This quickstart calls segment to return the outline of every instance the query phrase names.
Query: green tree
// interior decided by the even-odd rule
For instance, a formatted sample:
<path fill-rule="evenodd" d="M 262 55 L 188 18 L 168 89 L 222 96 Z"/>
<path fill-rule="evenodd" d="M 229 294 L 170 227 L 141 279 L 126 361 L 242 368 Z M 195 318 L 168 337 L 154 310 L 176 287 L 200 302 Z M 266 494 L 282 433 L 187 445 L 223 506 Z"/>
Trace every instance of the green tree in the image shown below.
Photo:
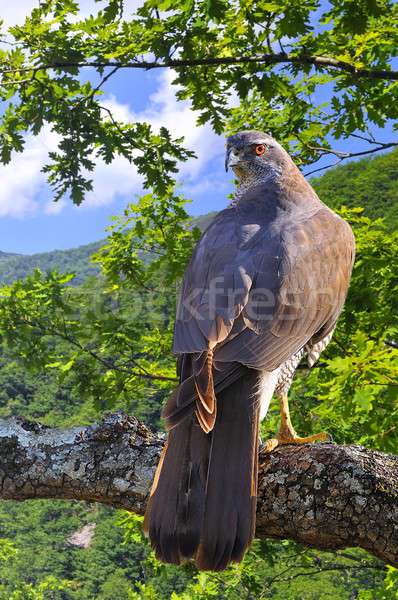
<path fill-rule="evenodd" d="M 120 70 L 174 68 L 176 97 L 189 100 L 199 113 L 198 123 L 210 122 L 216 132 L 233 132 L 244 127 L 265 128 L 275 135 L 304 167 L 328 153 L 340 161 L 354 154 L 339 151 L 339 141 L 352 137 L 363 141 L 362 155 L 398 145 L 372 139 L 371 127 L 389 124 L 396 130 L 398 73 L 392 69 L 398 34 L 398 4 L 384 0 L 334 1 L 328 6 L 311 0 L 274 2 L 208 0 L 204 1 L 146 0 L 132 16 L 124 0 L 102 0 L 95 15 L 82 19 L 75 0 L 43 0 L 22 25 L 11 28 L 0 51 L 0 98 L 6 106 L 0 118 L 0 161 L 8 163 L 15 152 L 23 152 L 27 132 L 36 135 L 47 125 L 59 136 L 58 150 L 50 154 L 45 170 L 57 201 L 66 194 L 78 205 L 92 186 L 89 176 L 98 157 L 109 163 L 119 154 L 132 162 L 143 177 L 145 193 L 114 222 L 104 245 L 97 249 L 94 271 L 102 276 L 85 279 L 86 270 L 65 267 L 71 274 L 54 272 L 45 260 L 43 271 L 31 272 L 31 263 L 20 266 L 26 279 L 17 281 L 6 271 L 0 301 L 0 330 L 3 365 L 0 414 L 24 413 L 52 424 L 85 422 L 108 407 L 124 407 L 157 427 L 160 403 L 176 382 L 171 347 L 176 288 L 198 234 L 187 214 L 186 201 L 176 190 L 178 164 L 194 155 L 164 127 L 157 133 L 146 122 L 120 123 L 102 101 L 107 82 Z M 396 573 L 378 564 L 363 564 L 364 554 L 345 556 L 314 553 L 289 543 L 256 543 L 242 564 L 221 575 L 197 574 L 190 566 L 180 569 L 159 565 L 140 536 L 137 521 L 126 517 L 122 524 L 127 540 L 111 524 L 109 514 L 100 513 L 93 544 L 85 551 L 67 546 L 66 537 L 90 516 L 84 507 L 46 502 L 23 506 L 2 505 L 0 524 L 3 538 L 16 546 L 2 545 L 1 593 L 8 598 L 65 598 L 72 600 L 111 597 L 113 587 L 133 598 L 285 598 L 349 598 L 353 590 L 363 598 L 396 598 Z M 295 421 L 304 432 L 321 426 L 332 431 L 337 441 L 360 442 L 393 452 L 397 452 L 396 417 L 396 306 L 397 288 L 396 235 L 389 227 L 397 215 L 392 203 L 383 192 L 392 182 L 384 167 L 397 159 L 395 154 L 370 162 L 351 165 L 314 183 L 324 199 L 352 221 L 359 251 L 348 301 L 334 340 L 316 369 L 297 378 L 293 392 Z M 276 412 L 272 408 L 266 429 L 275 429 Z M 343 174 L 355 174 L 355 186 L 345 185 Z M 310 575 L 317 580 L 298 585 L 297 581 Z M 363 205 L 365 214 L 351 209 Z M 375 218 L 388 215 L 388 223 Z"/>
<path fill-rule="evenodd" d="M 9 49 L 1 49 L 0 96 L 8 105 L 0 121 L 0 160 L 8 163 L 14 151 L 23 151 L 26 131 L 37 135 L 47 123 L 60 136 L 58 150 L 51 153 L 45 170 L 59 200 L 67 192 L 78 205 L 92 185 L 84 171 L 93 171 L 95 156 L 110 162 L 119 154 L 134 163 L 144 179 L 144 185 L 173 205 L 170 189 L 178 162 L 192 155 L 164 127 L 156 134 L 147 123 L 118 123 L 109 109 L 101 103 L 104 88 L 111 77 L 120 70 L 173 68 L 177 72 L 174 82 L 178 99 L 189 98 L 194 109 L 199 111 L 198 123 L 210 122 L 217 132 L 245 127 L 267 128 L 294 152 L 300 163 L 307 164 L 330 152 L 342 160 L 351 154 L 330 149 L 330 140 L 359 136 L 367 147 L 362 154 L 393 146 L 397 142 L 379 143 L 371 137 L 370 125 L 382 126 L 397 119 L 397 73 L 392 67 L 397 43 L 398 5 L 388 0 L 365 0 L 359 4 L 344 0 L 327 5 L 312 0 L 279 2 L 207 0 L 147 0 L 131 15 L 129 3 L 122 0 L 99 0 L 96 13 L 82 19 L 76 0 L 43 0 L 21 26 L 12 27 L 7 38 Z M 230 112 L 229 104 L 235 94 L 240 105 Z"/>

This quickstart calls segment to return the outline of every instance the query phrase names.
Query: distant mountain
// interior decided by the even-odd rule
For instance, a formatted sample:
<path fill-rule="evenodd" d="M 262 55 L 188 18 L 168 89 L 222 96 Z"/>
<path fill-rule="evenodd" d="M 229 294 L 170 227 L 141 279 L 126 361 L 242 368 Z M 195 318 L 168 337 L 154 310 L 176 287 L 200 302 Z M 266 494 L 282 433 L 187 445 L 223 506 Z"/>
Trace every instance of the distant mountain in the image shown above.
<path fill-rule="evenodd" d="M 104 241 L 100 241 L 67 250 L 56 250 L 49 252 L 30 255 L 15 254 L 0 252 L 0 283 L 7 284 L 17 279 L 23 278 L 38 268 L 44 272 L 56 270 L 63 273 L 72 272 L 76 273 L 74 284 L 80 284 L 90 275 L 96 274 L 99 270 L 98 266 L 90 263 L 90 256 L 98 250 L 103 245 Z"/>
<path fill-rule="evenodd" d="M 374 158 L 366 158 L 359 161 L 350 162 L 330 170 L 318 178 L 310 180 L 323 202 L 334 208 L 344 205 L 351 207 L 364 207 L 366 215 L 372 218 L 384 217 L 387 226 L 391 229 L 395 229 L 398 224 L 398 149 L 391 152 L 382 154 Z"/>
<path fill-rule="evenodd" d="M 77 285 L 82 283 L 88 276 L 97 274 L 100 271 L 98 266 L 90 262 L 90 257 L 105 243 L 103 240 L 96 242 L 70 249 L 64 250 L 56 250 L 49 252 L 28 255 L 9 253 L 0 251 L 0 284 L 8 284 L 17 279 L 23 278 L 30 274 L 37 268 L 44 272 L 56 270 L 63 273 L 73 272 L 77 274 L 72 284 Z M 206 228 L 216 214 L 216 212 L 212 212 L 205 215 L 193 218 L 193 223 L 202 230 Z"/>
<path fill-rule="evenodd" d="M 6 259 L 11 258 L 9 257 L 21 256 L 21 255 L 14 253 L 9 253 L 1 251 L 0 252 L 0 261 Z"/>

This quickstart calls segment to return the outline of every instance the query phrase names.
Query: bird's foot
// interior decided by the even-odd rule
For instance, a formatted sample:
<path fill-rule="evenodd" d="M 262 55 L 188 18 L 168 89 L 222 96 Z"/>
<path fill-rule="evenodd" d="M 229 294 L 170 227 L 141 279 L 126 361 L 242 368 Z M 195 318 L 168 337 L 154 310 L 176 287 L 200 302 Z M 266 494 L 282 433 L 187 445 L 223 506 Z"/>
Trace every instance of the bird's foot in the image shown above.
<path fill-rule="evenodd" d="M 320 433 L 305 437 L 301 437 L 297 435 L 294 431 L 290 431 L 286 432 L 279 431 L 276 437 L 268 440 L 264 443 L 262 448 L 263 452 L 270 453 L 277 447 L 281 445 L 296 444 L 298 445 L 303 444 L 312 443 L 317 441 L 326 442 L 332 442 L 332 436 L 324 431 Z"/>

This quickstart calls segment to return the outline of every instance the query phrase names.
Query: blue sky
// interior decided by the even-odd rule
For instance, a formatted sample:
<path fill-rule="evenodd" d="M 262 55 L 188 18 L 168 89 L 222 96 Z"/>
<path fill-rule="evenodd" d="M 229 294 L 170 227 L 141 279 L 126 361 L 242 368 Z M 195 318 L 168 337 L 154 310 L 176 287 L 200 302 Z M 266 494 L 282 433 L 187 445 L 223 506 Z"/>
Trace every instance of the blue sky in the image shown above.
<path fill-rule="evenodd" d="M 118 157 L 110 167 L 99 162 L 93 175 L 94 189 L 80 207 L 76 207 L 68 200 L 55 204 L 52 200 L 52 193 L 40 169 L 46 161 L 48 151 L 56 146 L 56 140 L 49 128 L 37 137 L 29 137 L 23 154 L 16 154 L 10 165 L 0 167 L 0 250 L 21 253 L 32 253 L 71 247 L 103 238 L 111 215 L 120 213 L 126 204 L 142 191 L 141 181 L 133 165 Z M 190 209 L 193 214 L 201 214 L 222 208 L 226 203 L 226 197 L 231 188 L 231 175 L 224 172 L 224 141 L 212 132 L 209 126 L 198 128 L 195 124 L 196 116 L 190 109 L 188 103 L 177 102 L 171 84 L 172 72 L 151 73 L 124 71 L 114 77 L 104 89 L 105 94 L 102 103 L 111 107 L 114 114 L 124 120 L 137 118 L 151 122 L 155 128 L 165 124 L 176 137 L 184 135 L 188 146 L 198 154 L 199 158 L 181 166 L 180 187 L 193 201 Z"/>
<path fill-rule="evenodd" d="M 0 250 L 9 252 L 30 253 L 73 247 L 103 238 L 111 216 L 120 213 L 126 204 L 142 191 L 141 182 L 133 166 L 123 159 L 117 159 L 109 166 L 99 163 L 93 175 L 94 189 L 81 207 L 75 207 L 67 200 L 53 204 L 51 191 L 41 170 L 47 159 L 47 152 L 56 147 L 57 139 L 48 128 L 35 138 L 28 137 L 25 153 L 16 155 L 10 165 L 0 167 Z M 124 120 L 137 119 L 148 121 L 156 128 L 165 124 L 175 137 L 184 136 L 188 147 L 195 151 L 198 158 L 183 165 L 180 175 L 181 187 L 185 194 L 193 200 L 189 210 L 193 214 L 200 214 L 223 208 L 227 202 L 226 197 L 232 188 L 231 175 L 224 172 L 224 140 L 213 133 L 210 126 L 196 127 L 196 114 L 191 111 L 188 103 L 175 100 L 175 89 L 171 84 L 173 75 L 170 71 L 154 72 L 129 71 L 125 70 L 115 75 L 104 88 L 105 95 L 102 104 L 107 103 L 116 116 Z M 22 21 L 24 16 L 37 4 L 37 0 L 20 0 L 16 3 L 0 0 L 0 14 L 7 25 Z M 359 149 L 361 142 L 343 142 L 335 146 L 340 150 L 352 150 Z M 93 0 L 80 0 L 83 12 L 92 12 L 95 5 Z M 391 129 L 374 133 L 380 141 L 391 141 Z M 329 156 L 325 162 L 333 162 Z"/>

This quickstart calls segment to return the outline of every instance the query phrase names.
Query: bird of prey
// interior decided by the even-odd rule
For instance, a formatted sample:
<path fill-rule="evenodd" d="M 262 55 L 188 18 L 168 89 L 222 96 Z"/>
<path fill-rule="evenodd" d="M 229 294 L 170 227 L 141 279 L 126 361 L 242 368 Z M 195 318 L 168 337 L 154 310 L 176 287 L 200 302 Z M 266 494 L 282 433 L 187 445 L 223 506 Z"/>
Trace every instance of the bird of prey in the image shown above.
<path fill-rule="evenodd" d="M 176 564 L 193 557 L 200 570 L 221 570 L 241 560 L 254 535 L 257 487 L 259 419 L 265 416 L 271 397 L 275 393 L 280 399 L 281 425 L 275 438 L 266 443 L 270 452 L 279 444 L 297 444 L 328 439 L 324 432 L 304 438 L 297 435 L 290 420 L 287 395 L 296 367 L 305 354 L 311 367 L 329 342 L 346 297 L 354 258 L 354 239 L 350 226 L 322 203 L 281 145 L 269 135 L 258 131 L 245 131 L 227 138 L 226 167 L 232 167 L 239 183 L 232 203 L 217 215 L 198 242 L 186 271 L 175 323 L 174 350 L 178 357 L 179 385 L 167 403 L 163 413 L 170 431 L 155 476 L 144 524 L 158 559 Z"/>

